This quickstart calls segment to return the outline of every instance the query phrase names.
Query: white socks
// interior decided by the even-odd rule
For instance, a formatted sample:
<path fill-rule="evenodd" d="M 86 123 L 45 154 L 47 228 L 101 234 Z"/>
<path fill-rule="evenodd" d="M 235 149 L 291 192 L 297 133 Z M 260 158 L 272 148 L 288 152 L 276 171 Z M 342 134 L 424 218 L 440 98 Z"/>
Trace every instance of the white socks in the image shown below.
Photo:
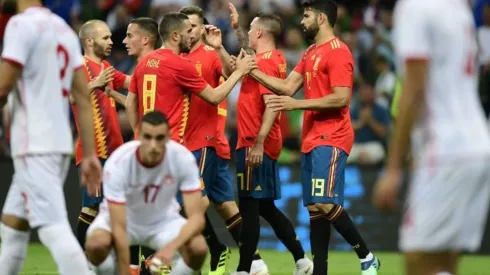
<path fill-rule="evenodd" d="M 440 272 L 435 275 L 454 275 L 448 272 Z"/>
<path fill-rule="evenodd" d="M 0 226 L 1 233 L 0 234 L 1 238 L 0 259 L 0 275 L 15 275 L 19 274 L 22 268 L 27 254 L 27 250 L 30 237 L 30 233 L 28 232 L 18 231 L 12 228 L 7 226 L 2 223 Z"/>
<path fill-rule="evenodd" d="M 175 267 L 172 268 L 171 275 L 195 275 L 199 274 L 199 271 L 196 271 L 191 268 L 184 262 L 183 258 L 178 258 L 180 259 L 176 262 Z"/>
<path fill-rule="evenodd" d="M 39 240 L 47 247 L 56 263 L 61 274 L 62 275 L 89 275 L 90 273 L 87 263 L 86 257 L 72 231 L 68 222 L 61 223 L 43 226 L 38 229 Z"/>
<path fill-rule="evenodd" d="M 368 262 L 368 261 L 372 261 L 374 259 L 374 255 L 370 252 L 366 257 L 367 258 L 361 259 L 360 258 L 361 263 Z"/>

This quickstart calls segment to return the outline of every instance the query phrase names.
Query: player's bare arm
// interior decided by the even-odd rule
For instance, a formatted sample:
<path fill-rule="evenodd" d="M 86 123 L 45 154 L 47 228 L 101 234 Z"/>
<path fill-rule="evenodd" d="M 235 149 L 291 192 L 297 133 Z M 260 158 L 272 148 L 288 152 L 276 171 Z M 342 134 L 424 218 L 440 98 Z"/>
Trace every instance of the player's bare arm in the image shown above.
<path fill-rule="evenodd" d="M 238 40 L 240 48 L 244 49 L 245 50 L 247 54 L 255 54 L 254 50 L 249 46 L 249 42 L 248 37 L 245 33 L 243 29 L 239 26 L 239 14 L 235 6 L 231 3 L 229 3 L 231 25 L 234 30 Z"/>
<path fill-rule="evenodd" d="M 226 81 L 219 86 L 213 89 L 209 84 L 203 91 L 198 94 L 198 96 L 206 101 L 211 104 L 217 105 L 223 101 L 229 94 L 238 81 L 245 75 L 249 73 L 251 69 L 256 68 L 253 66 L 256 66 L 252 56 L 246 54 L 242 50 L 242 52 L 236 61 L 236 69 L 229 77 Z"/>
<path fill-rule="evenodd" d="M 257 167 L 262 164 L 264 151 L 264 143 L 271 129 L 274 124 L 275 120 L 279 114 L 279 112 L 275 111 L 271 108 L 267 107 L 264 112 L 261 125 L 258 133 L 256 139 L 254 146 L 251 150 L 248 156 L 248 161 L 251 167 Z M 264 95 L 263 97 L 264 103 L 268 99 L 274 95 Z"/>
<path fill-rule="evenodd" d="M 321 111 L 330 109 L 334 109 L 343 108 L 349 105 L 349 100 L 351 91 L 351 87 L 333 87 L 332 89 L 333 93 L 324 97 L 315 99 L 308 99 L 298 100 L 290 97 L 282 96 L 273 96 L 269 98 L 266 102 L 267 106 L 277 111 L 284 110 L 288 111 L 293 110 L 304 110 Z"/>
<path fill-rule="evenodd" d="M 110 220 L 113 238 L 114 246 L 116 254 L 119 274 L 124 275 L 129 275 L 130 256 L 129 255 L 129 243 L 127 233 L 126 205 L 124 204 L 113 203 L 109 202 L 108 205 L 110 216 Z"/>
<path fill-rule="evenodd" d="M 138 121 L 138 98 L 136 94 L 131 92 L 129 92 L 126 98 L 126 104 L 125 102 L 126 112 L 130 125 L 134 132 L 135 128 L 136 129 Z"/>
<path fill-rule="evenodd" d="M 105 89 L 106 94 L 115 100 L 116 102 L 125 107 L 127 98 L 126 96 L 122 94 L 108 86 L 106 86 Z"/>
<path fill-rule="evenodd" d="M 286 79 L 279 78 L 271 76 L 257 69 L 255 69 L 249 74 L 253 77 L 260 83 L 274 93 L 278 95 L 290 96 L 294 96 L 298 90 L 299 90 L 303 83 L 303 76 L 299 73 L 295 71 L 291 72 Z"/>
<path fill-rule="evenodd" d="M 231 66 L 232 62 L 232 58 L 225 48 L 223 47 L 222 42 L 222 35 L 220 29 L 214 26 L 210 25 L 206 25 L 205 28 L 205 33 L 204 33 L 207 44 L 213 47 L 217 52 L 223 67 L 222 75 L 226 78 L 232 74 L 233 70 Z"/>
<path fill-rule="evenodd" d="M 0 75 L 2 76 L 0 79 L 0 108 L 3 108 L 7 101 L 8 95 L 13 88 L 15 84 L 17 79 L 21 76 L 22 72 L 22 67 L 6 60 L 0 63 Z"/>
<path fill-rule="evenodd" d="M 410 133 L 416 119 L 420 106 L 422 106 L 426 80 L 427 80 L 428 64 L 428 60 L 410 60 L 405 63 L 405 75 L 402 86 L 402 90 L 399 105 L 399 112 L 393 134 L 389 143 L 388 155 L 385 174 L 377 183 L 374 189 L 373 202 L 379 208 L 385 210 L 391 210 L 396 207 L 398 191 L 399 191 L 401 170 L 404 164 L 405 156 L 408 152 L 410 141 Z"/>

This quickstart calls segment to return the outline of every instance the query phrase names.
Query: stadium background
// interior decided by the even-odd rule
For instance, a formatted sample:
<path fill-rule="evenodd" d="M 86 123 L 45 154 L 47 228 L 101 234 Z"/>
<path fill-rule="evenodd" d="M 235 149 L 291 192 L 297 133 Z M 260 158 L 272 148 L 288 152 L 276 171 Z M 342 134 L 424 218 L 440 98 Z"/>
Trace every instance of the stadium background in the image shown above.
<path fill-rule="evenodd" d="M 396 75 L 394 71 L 394 57 L 390 40 L 391 30 L 393 1 L 361 0 L 339 0 L 339 16 L 336 30 L 339 37 L 350 47 L 356 61 L 355 84 L 353 94 L 352 111 L 358 110 L 361 105 L 376 109 L 381 122 L 389 129 L 390 121 L 382 118 L 390 118 L 390 104 L 396 89 Z M 71 24 L 76 31 L 84 21 L 92 19 L 101 19 L 107 22 L 113 33 L 113 51 L 109 60 L 115 67 L 130 75 L 135 65 L 134 59 L 128 58 L 122 41 L 125 35 L 127 24 L 132 18 L 142 16 L 151 16 L 158 20 L 158 15 L 168 11 L 178 10 L 181 6 L 197 4 L 206 10 L 206 16 L 211 23 L 221 28 L 225 47 L 232 53 L 239 51 L 235 37 L 229 26 L 229 14 L 226 0 L 127 0 L 123 1 L 111 0 L 47 0 L 48 6 Z M 372 187 L 381 170 L 382 161 L 374 163 L 354 162 L 346 169 L 346 206 L 363 235 L 368 239 L 372 250 L 395 251 L 397 243 L 397 233 L 400 214 L 385 215 L 380 213 L 371 206 L 370 195 Z M 280 175 L 283 185 L 282 189 L 283 197 L 277 204 L 291 219 L 301 240 L 309 251 L 308 213 L 302 205 L 299 171 L 299 152 L 301 121 L 301 112 L 293 112 L 285 115 L 282 124 L 284 139 L 284 149 L 280 158 Z M 260 10 L 275 13 L 283 17 L 285 28 L 279 48 L 283 50 L 288 62 L 288 70 L 292 69 L 308 44 L 303 40 L 299 24 L 302 14 L 298 0 L 233 0 L 240 12 L 242 25 L 246 28 L 256 12 Z M 475 0 L 473 4 L 481 50 L 480 63 L 481 67 L 480 92 L 482 103 L 487 114 L 490 110 L 488 99 L 490 92 L 490 0 Z M 2 205 L 7 193 L 13 171 L 8 148 L 8 129 L 0 126 L 0 204 Z M 80 196 L 77 169 L 72 164 L 65 188 L 68 211 L 71 223 L 75 226 L 80 204 Z M 227 131 L 232 148 L 236 143 L 235 104 L 240 85 L 238 84 L 229 99 Z M 261 233 L 260 249 L 285 250 L 276 239 L 271 228 L 264 224 Z M 386 138 L 375 137 L 366 130 L 356 132 L 356 143 L 375 142 L 386 147 Z M 218 226 L 219 235 L 227 245 L 234 245 L 222 222 L 215 213 L 211 210 L 213 220 Z M 131 139 L 130 127 L 122 107 L 119 112 L 119 120 L 126 139 Z M 351 250 L 350 246 L 336 234 L 331 247 L 336 250 Z M 490 254 L 490 229 L 488 225 L 481 253 Z M 0 36 L 3 36 L 3 29 L 10 15 L 3 13 L 0 18 Z M 37 241 L 37 237 L 33 235 L 33 241 Z M 233 167 L 230 173 L 234 176 Z"/>

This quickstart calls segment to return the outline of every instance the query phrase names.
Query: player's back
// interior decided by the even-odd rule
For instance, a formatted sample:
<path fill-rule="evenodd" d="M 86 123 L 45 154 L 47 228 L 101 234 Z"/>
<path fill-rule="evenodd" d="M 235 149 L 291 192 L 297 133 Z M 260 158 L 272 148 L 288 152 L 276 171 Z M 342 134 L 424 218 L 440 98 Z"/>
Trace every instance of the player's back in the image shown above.
<path fill-rule="evenodd" d="M 13 104 L 12 139 L 12 147 L 13 155 L 56 153 L 67 154 L 72 153 L 73 149 L 71 130 L 69 122 L 69 104 L 68 97 L 71 87 L 75 70 L 83 64 L 78 37 L 73 31 L 60 17 L 41 7 L 31 7 L 24 12 L 12 17 L 8 23 L 4 42 L 3 59 L 18 64 L 23 67 L 22 74 L 17 83 L 17 89 Z"/>
<path fill-rule="evenodd" d="M 490 153 L 490 136 L 488 126 L 484 116 L 477 92 L 478 79 L 476 63 L 478 51 L 472 14 L 467 2 L 462 0 L 433 0 L 428 2 L 421 0 L 402 0 L 395 10 L 395 44 L 397 53 L 403 63 L 408 59 L 428 59 L 428 77 L 423 107 L 413 132 L 412 139 L 415 154 L 432 155 L 428 158 L 431 162 L 442 160 L 441 156 L 468 157 Z"/>

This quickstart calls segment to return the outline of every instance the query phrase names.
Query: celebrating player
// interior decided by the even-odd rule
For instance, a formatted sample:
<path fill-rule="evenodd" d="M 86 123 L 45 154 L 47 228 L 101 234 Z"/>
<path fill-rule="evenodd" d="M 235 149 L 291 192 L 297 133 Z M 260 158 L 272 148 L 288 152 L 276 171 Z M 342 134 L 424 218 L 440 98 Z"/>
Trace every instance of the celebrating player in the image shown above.
<path fill-rule="evenodd" d="M 337 14 L 337 5 L 331 0 L 314 0 L 303 2 L 304 14 L 301 24 L 305 35 L 316 43 L 307 49 L 299 63 L 286 79 L 272 77 L 259 70 L 254 70 L 251 75 L 265 86 L 281 96 L 271 96 L 266 103 L 269 107 L 277 111 L 299 109 L 304 109 L 301 165 L 304 203 L 310 212 L 310 238 L 314 262 L 314 274 L 325 274 L 327 267 L 328 247 L 331 224 L 353 248 L 361 261 L 362 275 L 378 274 L 379 261 L 369 250 L 343 206 L 344 196 L 344 172 L 347 156 L 352 147 L 354 136 L 349 113 L 349 107 L 353 78 L 353 57 L 347 46 L 334 36 L 333 29 Z M 297 100 L 292 97 L 297 91 L 303 83 L 305 100 Z"/>
<path fill-rule="evenodd" d="M 294 231 L 294 227 L 288 219 L 275 205 L 274 200 L 280 199 L 281 193 L 277 162 L 282 146 L 282 137 L 279 123 L 280 113 L 266 107 L 264 101 L 273 94 L 253 78 L 245 76 L 242 81 L 237 107 L 238 138 L 236 155 L 237 179 L 240 211 L 243 218 L 243 228 L 241 236 L 240 259 L 236 274 L 251 274 L 250 265 L 260 237 L 260 215 L 269 222 L 277 236 L 291 252 L 296 263 L 296 269 L 294 274 L 313 274 L 313 263 L 305 257 L 305 253 Z M 249 40 L 247 44 L 241 47 L 249 47 L 257 53 L 256 60 L 259 69 L 271 76 L 285 78 L 286 70 L 286 62 L 281 52 L 275 48 L 282 31 L 282 21 L 278 16 L 267 14 L 259 14 L 251 23 L 247 39 L 239 39 L 242 43 Z M 230 4 L 232 12 L 232 26 L 238 26 L 238 14 L 234 6 Z"/>
<path fill-rule="evenodd" d="M 200 181 L 198 177 L 198 170 L 194 157 L 185 147 L 170 139 L 171 135 L 167 118 L 162 113 L 154 111 L 144 115 L 140 124 L 140 140 L 125 143 L 109 157 L 104 169 L 104 200 L 99 214 L 88 230 L 86 249 L 89 259 L 96 267 L 98 274 L 116 274 L 124 275 L 129 273 L 129 245 L 144 245 L 160 251 L 152 259 L 156 268 L 160 263 L 170 264 L 175 253 L 179 251 L 183 258 L 178 260 L 172 272 L 184 275 L 198 274 L 207 254 L 207 247 L 204 238 L 200 233 L 204 226 L 204 208 L 200 199 Z M 179 189 L 182 193 L 187 221 L 179 214 L 179 206 L 174 196 Z M 115 256 L 110 252 L 113 244 L 115 251 Z"/>
<path fill-rule="evenodd" d="M 125 104 L 125 97 L 112 89 L 127 88 L 131 78 L 116 70 L 104 59 L 110 55 L 112 46 L 111 33 L 107 25 L 103 21 L 97 20 L 90 20 L 80 27 L 79 37 L 84 51 L 84 69 L 89 89 L 94 118 L 94 130 L 96 145 L 96 152 L 102 165 L 116 148 L 123 144 L 123 140 L 116 112 L 116 104 L 113 98 L 108 95 L 105 91 L 109 89 L 119 103 Z M 82 188 L 82 208 L 79 216 L 77 228 L 77 237 L 82 247 L 84 246 L 85 242 L 86 231 L 98 212 L 98 207 L 103 198 L 101 192 L 97 192 L 96 196 L 89 196 L 86 189 Z M 71 95 L 70 99 L 78 133 L 81 133 L 79 122 L 80 111 L 77 110 L 76 101 Z M 79 166 L 83 159 L 81 139 L 78 139 L 76 145 L 76 164 Z"/>
<path fill-rule="evenodd" d="M 405 0 L 398 3 L 395 10 L 394 43 L 401 67 L 403 84 L 396 123 L 389 150 L 386 171 L 374 188 L 374 202 L 380 208 L 386 210 L 395 208 L 401 179 L 404 157 L 408 152 L 408 147 L 411 143 L 414 167 L 403 220 L 400 230 L 399 248 L 405 253 L 406 275 L 456 275 L 458 258 L 461 251 L 476 251 L 480 247 L 490 200 L 489 164 L 490 148 L 490 133 L 477 93 L 478 77 L 476 63 L 478 50 L 472 13 L 468 1 L 449 1 L 437 0 L 426 2 L 419 0 Z"/>
<path fill-rule="evenodd" d="M 195 95 L 191 95 L 190 102 L 189 117 L 183 144 L 192 151 L 200 166 L 201 176 L 204 182 L 207 196 L 214 204 L 220 216 L 224 219 L 228 229 L 238 245 L 241 229 L 241 216 L 235 201 L 234 191 L 230 180 L 219 180 L 218 175 L 219 166 L 218 156 L 215 148 L 217 141 L 218 108 Z M 205 26 L 203 10 L 195 6 L 183 7 L 180 12 L 188 16 L 192 27 L 192 31 L 195 38 L 191 43 L 191 51 L 183 56 L 194 64 L 200 76 L 212 87 L 220 86 L 220 79 L 222 75 L 231 75 L 231 58 L 222 45 L 220 30 L 212 26 Z M 226 272 L 228 260 L 230 259 L 230 250 L 219 241 L 208 218 L 204 234 L 211 250 L 210 269 L 209 275 L 220 275 Z M 258 255 L 253 266 L 255 272 L 268 274 L 267 267 Z M 212 32 L 217 35 L 208 35 L 206 40 L 207 46 L 204 42 L 204 32 Z M 227 170 L 226 177 L 230 177 Z"/>
<path fill-rule="evenodd" d="M 4 105 L 8 94 L 18 82 L 12 109 L 12 134 L 11 145 L 15 171 L 12 183 L 3 208 L 1 231 L 0 274 L 19 274 L 26 256 L 29 240 L 29 228 L 36 228 L 41 242 L 47 247 L 58 266 L 60 273 L 64 275 L 73 274 L 88 275 L 89 271 L 84 253 L 72 232 L 67 216 L 63 188 L 70 161 L 70 155 L 73 150 L 68 108 L 70 91 L 77 103 L 83 148 L 83 159 L 81 163 L 81 183 L 87 185 L 88 193 L 93 195 L 100 186 L 101 166 L 95 151 L 92 109 L 83 66 L 83 59 L 78 38 L 71 28 L 59 17 L 41 6 L 41 0 L 17 0 L 16 6 L 19 13 L 11 18 L 6 29 L 2 56 L 3 61 L 0 65 L 0 106 Z"/>

